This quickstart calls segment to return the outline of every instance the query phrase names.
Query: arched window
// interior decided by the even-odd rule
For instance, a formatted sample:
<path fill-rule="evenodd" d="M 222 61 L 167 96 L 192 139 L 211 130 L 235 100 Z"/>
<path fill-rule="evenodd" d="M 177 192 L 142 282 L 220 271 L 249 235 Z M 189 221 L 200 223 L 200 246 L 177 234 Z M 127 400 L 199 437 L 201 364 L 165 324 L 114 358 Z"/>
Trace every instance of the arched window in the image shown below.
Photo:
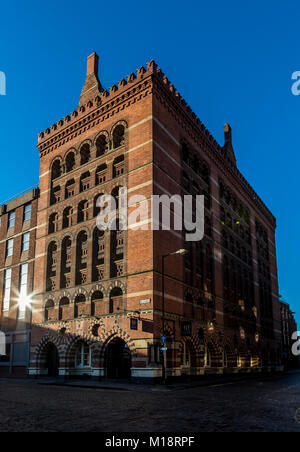
<path fill-rule="evenodd" d="M 80 202 L 78 206 L 78 223 L 86 221 L 89 219 L 89 202 L 85 200 L 84 200 Z"/>
<path fill-rule="evenodd" d="M 96 141 L 96 147 L 97 151 L 96 156 L 99 157 L 100 157 L 105 154 L 105 153 L 108 149 L 108 144 L 107 137 L 103 134 L 98 137 Z"/>
<path fill-rule="evenodd" d="M 109 304 L 109 313 L 110 313 L 119 312 L 117 311 L 123 310 L 123 305 L 122 307 L 123 301 L 123 293 L 121 288 L 116 287 L 111 291 L 110 295 Z"/>
<path fill-rule="evenodd" d="M 122 176 L 124 173 L 125 168 L 124 167 L 124 155 L 121 155 L 114 160 L 113 165 L 113 176 L 114 178 Z"/>
<path fill-rule="evenodd" d="M 63 215 L 63 229 L 69 228 L 69 227 L 73 226 L 73 209 L 72 207 L 68 207 L 64 210 Z"/>
<path fill-rule="evenodd" d="M 80 369 L 85 368 L 89 368 L 91 365 L 91 354 L 89 345 L 82 341 L 81 341 L 76 345 L 75 356 L 75 367 Z"/>
<path fill-rule="evenodd" d="M 87 143 L 82 146 L 80 151 L 81 161 L 81 165 L 83 165 L 89 162 L 90 158 L 90 147 Z"/>
<path fill-rule="evenodd" d="M 67 173 L 71 171 L 75 168 L 75 156 L 74 152 L 69 152 L 67 156 L 66 157 L 66 161 L 65 159 L 66 165 L 66 171 Z"/>
<path fill-rule="evenodd" d="M 103 293 L 99 291 L 95 291 L 92 296 L 91 301 L 92 304 L 91 309 L 91 315 L 93 316 L 96 314 L 104 313 L 103 310 L 97 308 L 99 303 L 103 302 Z M 103 312 L 98 312 L 101 311 Z"/>
<path fill-rule="evenodd" d="M 55 242 L 51 242 L 48 247 L 47 258 L 47 288 L 46 286 L 47 291 L 52 291 L 56 290 L 56 282 L 57 260 L 57 243 Z"/>
<path fill-rule="evenodd" d="M 104 277 L 104 267 L 105 245 L 105 235 L 104 231 L 101 231 L 96 227 L 93 234 L 93 245 L 94 243 L 93 250 L 93 281 L 99 281 L 103 279 Z"/>
<path fill-rule="evenodd" d="M 124 240 L 125 236 L 123 231 L 118 219 L 116 219 L 116 230 L 111 230 L 111 249 L 110 247 L 111 255 L 111 278 L 116 277 L 120 277 L 124 275 L 124 261 L 123 263 L 124 255 Z"/>
<path fill-rule="evenodd" d="M 119 125 L 114 129 L 113 134 L 113 148 L 115 149 L 119 147 L 124 145 L 125 141 L 125 129 L 123 125 Z"/>
<path fill-rule="evenodd" d="M 48 233 L 50 234 L 54 233 L 58 231 L 59 223 L 59 218 L 57 213 L 52 213 L 49 218 L 49 222 Z"/>
<path fill-rule="evenodd" d="M 78 235 L 77 239 L 76 264 L 76 284 L 78 285 L 85 284 L 87 281 L 87 273 L 88 251 L 88 237 L 86 232 L 85 231 L 81 231 Z"/>
<path fill-rule="evenodd" d="M 64 307 L 67 306 L 69 306 L 70 303 L 68 298 L 66 297 L 64 297 L 60 300 L 59 305 L 59 320 L 67 320 L 68 316 L 64 315 L 65 313 Z"/>
<path fill-rule="evenodd" d="M 72 252 L 72 242 L 70 237 L 65 237 L 62 242 L 61 263 L 61 288 L 69 288 L 71 285 L 71 274 Z"/>
<path fill-rule="evenodd" d="M 86 299 L 84 295 L 82 293 L 75 298 L 75 318 L 81 317 L 85 315 L 85 307 Z"/>
<path fill-rule="evenodd" d="M 50 316 L 51 318 L 49 311 L 53 310 L 55 305 L 54 304 L 53 300 L 49 300 L 46 302 L 45 309 L 45 321 L 46 321 L 50 320 Z"/>
<path fill-rule="evenodd" d="M 52 181 L 56 179 L 61 176 L 61 163 L 59 159 L 58 159 L 53 162 L 51 170 L 51 179 Z"/>

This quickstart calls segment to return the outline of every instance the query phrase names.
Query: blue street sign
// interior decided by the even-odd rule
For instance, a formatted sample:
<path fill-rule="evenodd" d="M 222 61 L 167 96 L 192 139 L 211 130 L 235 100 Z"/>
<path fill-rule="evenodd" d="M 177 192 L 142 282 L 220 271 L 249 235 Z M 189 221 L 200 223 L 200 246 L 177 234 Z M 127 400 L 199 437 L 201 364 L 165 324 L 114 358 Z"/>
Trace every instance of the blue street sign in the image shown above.
<path fill-rule="evenodd" d="M 161 336 L 161 344 L 166 344 L 167 342 L 167 337 L 165 336 Z"/>
<path fill-rule="evenodd" d="M 160 350 L 164 352 L 165 351 L 167 351 L 167 347 L 162 347 Z"/>

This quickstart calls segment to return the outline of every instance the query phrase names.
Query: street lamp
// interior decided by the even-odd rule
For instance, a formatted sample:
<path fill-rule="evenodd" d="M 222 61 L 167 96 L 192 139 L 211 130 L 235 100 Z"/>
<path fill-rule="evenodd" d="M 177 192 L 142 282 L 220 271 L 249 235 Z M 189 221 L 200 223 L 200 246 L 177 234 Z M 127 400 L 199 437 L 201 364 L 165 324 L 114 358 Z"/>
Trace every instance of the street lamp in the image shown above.
<path fill-rule="evenodd" d="M 26 331 L 28 327 L 29 324 L 28 339 L 28 367 L 30 363 L 30 350 L 31 334 L 32 314 L 33 308 L 32 310 L 33 299 L 33 295 L 28 295 L 24 292 L 20 293 L 18 301 L 19 309 L 20 309 L 25 313 Z M 27 309 L 29 309 L 30 315 L 29 323 L 26 322 L 26 313 Z"/>
<path fill-rule="evenodd" d="M 166 333 L 165 328 L 165 259 L 170 256 L 179 255 L 183 256 L 188 254 L 189 252 L 188 250 L 184 249 L 180 249 L 176 251 L 162 256 L 162 334 L 164 337 Z M 165 346 L 163 352 L 162 369 L 162 373 L 163 383 L 166 384 L 167 375 L 166 374 L 166 348 Z"/>

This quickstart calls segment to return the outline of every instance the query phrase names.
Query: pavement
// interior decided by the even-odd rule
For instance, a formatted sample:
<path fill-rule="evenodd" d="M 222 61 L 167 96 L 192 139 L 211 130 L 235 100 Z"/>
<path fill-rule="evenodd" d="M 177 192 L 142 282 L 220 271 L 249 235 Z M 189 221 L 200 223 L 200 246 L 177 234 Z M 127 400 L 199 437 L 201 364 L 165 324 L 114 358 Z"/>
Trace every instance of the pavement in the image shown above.
<path fill-rule="evenodd" d="M 33 379 L 21 380 L 0 379 L 0 432 L 159 432 L 188 432 L 192 433 L 209 432 L 300 432 L 300 370 L 281 375 L 257 375 L 250 378 L 212 378 L 205 380 L 186 382 L 169 385 L 133 385 L 126 382 L 114 382 L 68 381 L 62 383 L 54 379 L 37 380 Z"/>

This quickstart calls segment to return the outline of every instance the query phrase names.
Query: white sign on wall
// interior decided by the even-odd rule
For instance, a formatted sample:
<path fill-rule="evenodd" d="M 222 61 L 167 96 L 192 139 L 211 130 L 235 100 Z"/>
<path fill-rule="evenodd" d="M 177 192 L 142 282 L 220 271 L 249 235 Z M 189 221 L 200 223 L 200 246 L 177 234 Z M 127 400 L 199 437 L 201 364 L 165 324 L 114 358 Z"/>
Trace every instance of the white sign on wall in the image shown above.
<path fill-rule="evenodd" d="M 151 303 L 151 299 L 147 299 L 143 300 L 140 300 L 140 304 L 147 304 Z"/>

